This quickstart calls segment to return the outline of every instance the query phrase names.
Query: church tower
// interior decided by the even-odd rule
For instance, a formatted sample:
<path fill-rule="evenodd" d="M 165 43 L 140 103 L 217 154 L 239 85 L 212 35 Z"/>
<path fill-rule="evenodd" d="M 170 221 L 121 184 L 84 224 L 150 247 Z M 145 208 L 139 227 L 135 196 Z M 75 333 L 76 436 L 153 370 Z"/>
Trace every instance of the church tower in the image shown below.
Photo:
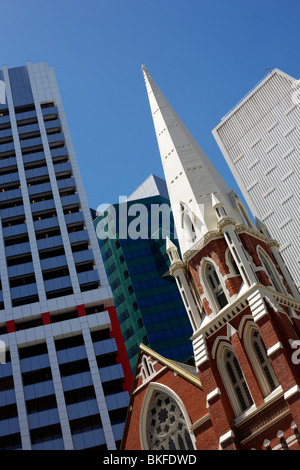
<path fill-rule="evenodd" d="M 285 449 L 300 433 L 300 351 L 300 308 L 299 294 L 279 253 L 279 244 L 270 235 L 263 223 L 256 219 L 254 224 L 246 208 L 235 192 L 229 188 L 152 79 L 146 67 L 142 67 L 164 172 L 169 193 L 181 254 L 171 241 L 167 239 L 167 251 L 171 261 L 170 272 L 175 278 L 193 329 L 192 340 L 197 371 L 204 392 L 211 422 L 218 437 L 219 449 L 270 448 L 279 440 Z M 270 438 L 266 439 L 266 429 Z"/>

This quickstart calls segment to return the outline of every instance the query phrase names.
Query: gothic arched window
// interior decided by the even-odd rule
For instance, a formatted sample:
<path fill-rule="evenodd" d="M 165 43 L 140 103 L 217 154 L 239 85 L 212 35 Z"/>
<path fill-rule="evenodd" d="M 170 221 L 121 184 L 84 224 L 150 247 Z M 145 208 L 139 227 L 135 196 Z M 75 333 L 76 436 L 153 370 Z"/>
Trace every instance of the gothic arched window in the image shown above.
<path fill-rule="evenodd" d="M 191 437 L 185 418 L 179 405 L 173 397 L 163 391 L 154 391 L 149 403 L 146 419 L 146 430 L 147 446 L 149 450 L 194 450 L 194 446 Z"/>
<path fill-rule="evenodd" d="M 228 350 L 226 353 L 226 360 L 225 358 L 226 369 L 231 382 L 232 388 L 234 392 L 240 407 L 241 411 L 244 411 L 250 407 L 253 403 L 252 397 L 251 396 L 243 374 L 237 359 L 233 351 Z"/>
<path fill-rule="evenodd" d="M 252 332 L 252 346 L 255 353 L 266 383 L 269 389 L 269 393 L 275 389 L 278 385 L 278 382 L 269 359 L 267 355 L 267 351 L 264 343 L 257 330 Z"/>
<path fill-rule="evenodd" d="M 274 288 L 277 292 L 283 293 L 283 290 L 282 283 L 277 272 L 275 267 L 272 262 L 269 258 L 266 253 L 259 249 L 259 253 L 262 264 L 265 271 L 268 276 L 269 279 Z"/>
<path fill-rule="evenodd" d="M 234 258 L 232 253 L 230 251 L 228 255 L 229 266 L 231 271 L 237 276 L 241 276 L 238 266 Z"/>
<path fill-rule="evenodd" d="M 236 356 L 230 344 L 226 343 L 221 344 L 218 349 L 217 360 L 217 365 L 234 412 L 237 417 L 239 415 L 253 405 L 253 400 L 241 368 Z"/>
<path fill-rule="evenodd" d="M 226 306 L 228 302 L 222 285 L 218 275 L 215 268 L 212 264 L 208 263 L 207 262 L 206 269 L 206 277 L 209 287 L 210 290 L 216 304 L 217 304 L 218 310 L 219 310 Z"/>
<path fill-rule="evenodd" d="M 278 381 L 267 353 L 266 347 L 257 329 L 254 325 L 249 324 L 245 329 L 244 338 L 245 346 L 253 367 L 265 396 L 269 395 L 273 390 L 279 386 L 279 382 Z"/>
<path fill-rule="evenodd" d="M 184 229 L 189 240 L 190 241 L 194 242 L 196 238 L 196 232 L 193 214 L 189 208 L 185 205 L 182 203 L 180 203 L 181 215 L 181 225 L 183 229 Z"/>

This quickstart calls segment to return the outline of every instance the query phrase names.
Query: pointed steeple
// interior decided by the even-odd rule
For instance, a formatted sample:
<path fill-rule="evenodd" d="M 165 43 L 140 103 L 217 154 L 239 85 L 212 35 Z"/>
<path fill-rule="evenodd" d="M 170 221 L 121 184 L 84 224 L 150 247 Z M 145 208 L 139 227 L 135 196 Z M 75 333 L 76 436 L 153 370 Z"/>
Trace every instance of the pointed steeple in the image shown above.
<path fill-rule="evenodd" d="M 209 231 L 217 230 L 217 219 L 212 202 L 212 194 L 222 203 L 228 216 L 237 219 L 240 224 L 239 214 L 235 211 L 229 195 L 230 189 L 210 161 L 155 83 L 145 66 L 142 66 L 146 86 L 163 167 L 181 250 L 183 255 L 188 250 Z"/>

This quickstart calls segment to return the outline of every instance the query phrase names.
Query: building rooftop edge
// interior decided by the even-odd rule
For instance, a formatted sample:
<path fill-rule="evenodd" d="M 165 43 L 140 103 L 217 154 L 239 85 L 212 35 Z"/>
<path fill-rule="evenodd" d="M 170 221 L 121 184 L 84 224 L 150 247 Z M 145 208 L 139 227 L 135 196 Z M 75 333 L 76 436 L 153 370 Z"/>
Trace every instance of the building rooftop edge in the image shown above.
<path fill-rule="evenodd" d="M 290 80 L 295 80 L 294 78 L 281 70 L 277 68 L 275 68 L 270 71 L 252 88 L 225 114 L 221 119 L 219 123 L 213 128 L 212 133 L 216 132 L 218 128 L 222 126 L 232 115 L 235 112 L 240 108 L 251 95 L 255 92 L 268 80 L 274 75 L 277 73 L 285 77 Z"/>
<path fill-rule="evenodd" d="M 200 379 L 190 372 L 189 372 L 182 367 L 180 363 L 176 362 L 173 361 L 162 356 L 147 346 L 141 343 L 140 346 L 140 351 L 144 352 L 150 355 L 173 371 L 177 373 L 184 378 L 198 387 L 202 390 L 202 385 L 200 381 Z"/>

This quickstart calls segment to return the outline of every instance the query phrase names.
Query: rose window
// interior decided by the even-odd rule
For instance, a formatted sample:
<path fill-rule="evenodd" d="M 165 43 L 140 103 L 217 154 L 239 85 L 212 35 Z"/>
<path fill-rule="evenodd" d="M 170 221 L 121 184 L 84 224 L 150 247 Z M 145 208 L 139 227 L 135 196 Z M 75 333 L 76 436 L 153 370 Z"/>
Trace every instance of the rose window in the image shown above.
<path fill-rule="evenodd" d="M 163 392 L 155 392 L 152 397 L 149 405 L 147 417 L 147 432 L 148 446 L 150 450 L 193 450 L 194 448 L 189 431 L 188 430 L 184 416 L 177 402 L 170 396 Z"/>

